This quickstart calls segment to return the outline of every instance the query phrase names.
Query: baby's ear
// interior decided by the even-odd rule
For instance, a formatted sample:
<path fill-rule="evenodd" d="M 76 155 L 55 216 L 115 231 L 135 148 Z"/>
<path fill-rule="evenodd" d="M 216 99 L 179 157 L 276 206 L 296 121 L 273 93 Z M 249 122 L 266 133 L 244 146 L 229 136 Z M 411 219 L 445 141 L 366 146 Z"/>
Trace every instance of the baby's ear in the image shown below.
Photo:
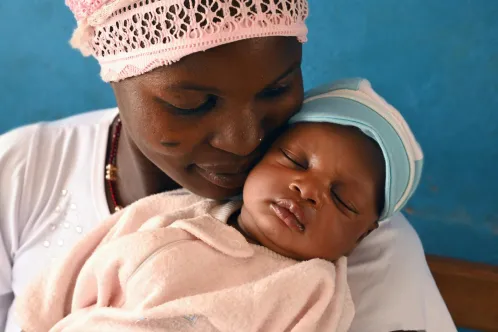
<path fill-rule="evenodd" d="M 379 227 L 379 222 L 377 221 L 369 227 L 365 233 L 363 233 L 357 241 L 357 243 L 359 243 L 371 233 Z"/>

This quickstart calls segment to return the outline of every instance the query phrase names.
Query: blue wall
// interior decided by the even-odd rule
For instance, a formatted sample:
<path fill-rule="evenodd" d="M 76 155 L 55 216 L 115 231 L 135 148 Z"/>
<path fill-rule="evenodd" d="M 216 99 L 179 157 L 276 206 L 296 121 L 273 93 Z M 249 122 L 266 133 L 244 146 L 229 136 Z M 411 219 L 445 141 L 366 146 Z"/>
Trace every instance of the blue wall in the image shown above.
<path fill-rule="evenodd" d="M 425 151 L 426 166 L 420 189 L 407 210 L 407 214 L 419 232 L 427 252 L 498 264 L 498 4 L 496 0 L 332 0 L 311 0 L 310 41 L 305 47 L 304 73 L 307 87 L 345 76 L 363 76 L 369 78 L 376 89 L 397 107 L 407 118 Z M 114 102 L 110 88 L 99 81 L 97 64 L 92 60 L 83 58 L 66 44 L 75 23 L 62 0 L 0 1 L 0 132 L 24 123 L 52 119 L 93 109 L 113 106 Z"/>

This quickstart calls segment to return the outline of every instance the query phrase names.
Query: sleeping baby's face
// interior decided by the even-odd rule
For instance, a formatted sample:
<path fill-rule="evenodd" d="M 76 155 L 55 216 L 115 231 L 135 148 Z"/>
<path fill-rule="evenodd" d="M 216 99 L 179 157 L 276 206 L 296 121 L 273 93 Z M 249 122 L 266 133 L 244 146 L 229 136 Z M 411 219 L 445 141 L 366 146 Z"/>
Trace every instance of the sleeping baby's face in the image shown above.
<path fill-rule="evenodd" d="M 261 161 L 250 174 L 245 184 L 243 195 L 244 201 L 238 225 L 247 235 L 266 247 L 285 256 L 300 260 L 321 258 L 333 261 L 349 253 L 364 236 L 374 229 L 382 208 L 384 193 L 384 160 L 379 146 L 356 128 L 326 123 L 303 123 L 292 127 L 279 138 Z"/>

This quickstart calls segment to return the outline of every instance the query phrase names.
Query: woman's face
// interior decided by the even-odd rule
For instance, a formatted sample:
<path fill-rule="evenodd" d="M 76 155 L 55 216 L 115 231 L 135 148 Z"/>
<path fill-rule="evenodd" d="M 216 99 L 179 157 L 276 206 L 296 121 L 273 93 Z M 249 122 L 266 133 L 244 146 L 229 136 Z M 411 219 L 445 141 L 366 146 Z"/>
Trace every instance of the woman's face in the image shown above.
<path fill-rule="evenodd" d="M 270 37 L 240 41 L 189 56 L 170 66 L 162 67 L 149 73 L 112 84 L 126 135 L 144 156 L 181 186 L 199 195 L 216 199 L 226 198 L 240 193 L 249 170 L 261 156 L 260 142 L 271 132 L 282 125 L 300 108 L 303 98 L 303 89 L 301 68 L 302 46 L 295 38 Z"/>

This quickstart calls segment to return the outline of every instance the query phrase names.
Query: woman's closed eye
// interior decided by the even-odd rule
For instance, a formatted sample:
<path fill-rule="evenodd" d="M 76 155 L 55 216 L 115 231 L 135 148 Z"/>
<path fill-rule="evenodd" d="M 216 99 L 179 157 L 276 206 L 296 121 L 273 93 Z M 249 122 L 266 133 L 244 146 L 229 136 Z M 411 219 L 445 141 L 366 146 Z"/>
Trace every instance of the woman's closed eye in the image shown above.
<path fill-rule="evenodd" d="M 286 92 L 290 90 L 290 85 L 283 85 L 281 86 L 269 87 L 260 92 L 258 96 L 261 98 L 266 99 L 276 98 L 281 96 L 285 94 Z"/>
<path fill-rule="evenodd" d="M 269 99 L 269 100 L 283 97 L 291 93 L 293 90 L 302 84 L 298 83 L 301 81 L 300 61 L 292 66 L 280 77 L 276 80 L 265 87 L 262 91 L 258 93 L 257 97 L 260 99 Z"/>
<path fill-rule="evenodd" d="M 193 107 L 182 107 L 176 106 L 160 98 L 156 98 L 159 102 L 167 108 L 167 110 L 175 115 L 191 116 L 196 115 L 201 115 L 210 111 L 216 106 L 218 99 L 215 95 L 208 95 L 205 101 L 200 105 Z"/>
<path fill-rule="evenodd" d="M 281 148 L 280 150 L 285 158 L 289 161 L 295 166 L 301 169 L 306 170 L 308 167 L 307 163 L 300 160 L 294 155 L 289 151 Z"/>

